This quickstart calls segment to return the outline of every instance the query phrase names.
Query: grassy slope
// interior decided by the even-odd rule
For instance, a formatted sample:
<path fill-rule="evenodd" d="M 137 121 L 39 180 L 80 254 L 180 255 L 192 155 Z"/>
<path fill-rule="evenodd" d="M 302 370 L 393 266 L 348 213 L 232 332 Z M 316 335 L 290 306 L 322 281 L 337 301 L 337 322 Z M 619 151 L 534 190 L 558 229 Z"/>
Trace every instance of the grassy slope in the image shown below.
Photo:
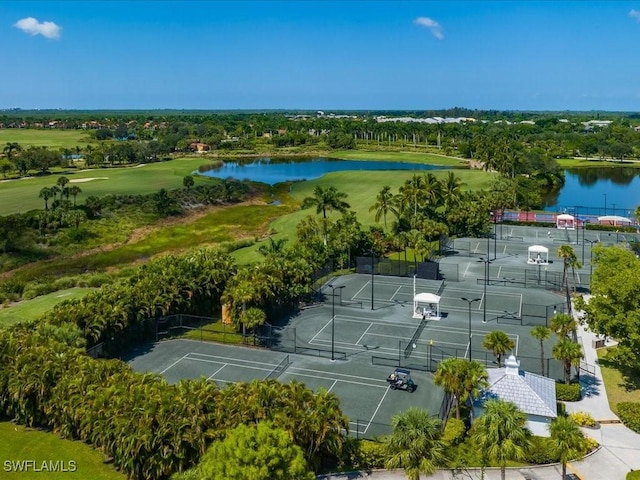
<path fill-rule="evenodd" d="M 85 198 L 89 196 L 104 196 L 110 194 L 144 194 L 156 192 L 161 188 L 173 189 L 182 187 L 183 177 L 192 173 L 199 166 L 207 163 L 207 159 L 197 158 L 181 158 L 170 161 L 150 164 L 138 167 L 104 168 L 80 171 L 71 171 L 65 174 L 72 182 L 84 179 L 94 179 L 76 184 L 83 190 L 76 199 L 79 204 L 83 203 Z M 58 175 L 46 175 L 48 176 L 30 177 L 19 180 L 0 182 L 0 215 L 5 215 L 19 211 L 24 212 L 33 209 L 40 209 L 44 208 L 44 203 L 38 196 L 42 187 L 55 185 Z M 214 180 L 204 177 L 196 177 L 196 184 L 210 182 Z"/>
<path fill-rule="evenodd" d="M 13 478 L 22 480 L 51 479 L 49 480 L 76 478 L 99 480 L 125 480 L 124 476 L 103 463 L 104 459 L 103 455 L 82 442 L 65 440 L 52 433 L 37 430 L 33 430 L 7 422 L 0 422 L 0 437 L 7 441 L 0 441 L 0 453 L 2 478 Z M 74 473 L 68 472 L 36 472 L 6 473 L 4 461 L 22 461 L 20 460 L 51 461 L 62 461 L 68 466 L 70 460 L 76 461 L 77 469 Z"/>
<path fill-rule="evenodd" d="M 369 212 L 369 208 L 375 203 L 375 199 L 378 193 L 384 185 L 389 185 L 395 195 L 406 179 L 410 178 L 413 172 L 409 171 L 352 171 L 350 172 L 336 172 L 330 173 L 318 179 L 293 184 L 291 190 L 292 197 L 299 204 L 304 198 L 312 195 L 313 189 L 317 186 L 327 187 L 334 186 L 340 191 L 348 194 L 347 202 L 351 205 L 351 209 L 356 212 L 359 220 L 365 227 L 375 224 L 374 220 L 375 212 Z M 314 209 L 295 212 L 278 218 L 270 225 L 274 239 L 286 238 L 293 242 L 296 225 L 308 215 L 315 214 Z M 478 170 L 459 170 L 454 173 L 464 181 L 463 189 L 476 189 L 488 187 L 492 175 Z M 261 257 L 257 252 L 258 245 L 239 250 L 234 253 L 238 261 L 242 263 L 251 262 Z M 434 170 L 433 174 L 442 179 L 447 174 L 447 170 Z M 333 213 L 331 215 L 337 218 L 339 214 Z M 392 221 L 391 217 L 388 222 Z"/>
<path fill-rule="evenodd" d="M 438 165 L 461 166 L 467 165 L 467 162 L 459 158 L 433 154 L 410 152 L 394 152 L 376 151 L 354 150 L 333 151 L 329 156 L 335 158 L 353 160 L 375 160 L 418 163 Z"/>
<path fill-rule="evenodd" d="M 22 321 L 34 320 L 56 304 L 64 300 L 74 298 L 80 298 L 93 289 L 87 288 L 72 288 L 37 297 L 31 300 L 20 302 L 10 307 L 0 309 L 0 327 L 10 325 Z"/>
<path fill-rule="evenodd" d="M 6 143 L 13 142 L 19 143 L 24 148 L 31 146 L 45 146 L 51 149 L 67 148 L 71 149 L 78 145 L 82 146 L 91 143 L 95 142 L 89 135 L 88 131 L 76 130 L 47 130 L 25 129 L 0 129 L 0 145 L 4 146 Z"/>
<path fill-rule="evenodd" d="M 640 402 L 640 389 L 636 386 L 640 384 L 640 378 L 636 376 L 634 377 L 628 377 L 626 372 L 621 371 L 614 362 L 609 361 L 606 356 L 608 349 L 598 349 L 598 355 L 599 361 L 608 399 L 611 408 L 615 413 L 617 404 L 621 402 Z"/>
<path fill-rule="evenodd" d="M 621 167 L 630 168 L 640 168 L 640 162 L 626 162 L 622 163 L 615 161 L 601 161 L 594 158 L 594 159 L 585 160 L 584 158 L 565 158 L 556 160 L 561 168 L 578 168 L 599 167 L 616 168 Z"/>

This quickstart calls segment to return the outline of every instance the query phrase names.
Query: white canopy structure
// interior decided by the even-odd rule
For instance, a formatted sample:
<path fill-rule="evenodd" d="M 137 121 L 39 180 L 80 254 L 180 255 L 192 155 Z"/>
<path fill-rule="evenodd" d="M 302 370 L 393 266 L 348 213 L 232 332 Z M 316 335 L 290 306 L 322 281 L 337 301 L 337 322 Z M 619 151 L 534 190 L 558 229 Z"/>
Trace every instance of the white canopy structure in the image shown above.
<path fill-rule="evenodd" d="M 612 225 L 616 226 L 617 225 L 626 226 L 631 224 L 632 220 L 626 217 L 611 215 L 607 216 L 602 216 L 598 217 L 598 223 L 605 225 Z"/>
<path fill-rule="evenodd" d="M 527 263 L 530 264 L 544 265 L 548 265 L 549 259 L 548 248 L 540 245 L 533 245 L 528 248 L 528 252 Z"/>
<path fill-rule="evenodd" d="M 414 301 L 413 318 L 436 320 L 440 320 L 441 318 L 439 307 L 440 296 L 430 293 L 423 292 L 414 295 Z"/>
<path fill-rule="evenodd" d="M 571 215 L 567 214 L 561 214 L 556 216 L 556 227 L 558 228 L 569 229 L 573 230 L 576 228 L 576 224 L 575 217 Z"/>

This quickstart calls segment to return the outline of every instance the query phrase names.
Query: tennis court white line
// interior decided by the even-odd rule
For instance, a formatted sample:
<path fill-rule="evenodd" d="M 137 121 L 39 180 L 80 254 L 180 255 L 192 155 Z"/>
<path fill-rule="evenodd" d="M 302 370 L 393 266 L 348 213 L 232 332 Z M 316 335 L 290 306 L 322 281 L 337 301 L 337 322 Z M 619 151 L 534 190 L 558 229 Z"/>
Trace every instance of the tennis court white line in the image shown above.
<path fill-rule="evenodd" d="M 369 329 L 373 326 L 373 323 L 370 323 L 370 324 L 365 331 L 356 342 L 355 344 L 358 345 L 360 344 L 360 342 L 364 336 L 368 333 Z"/>
<path fill-rule="evenodd" d="M 306 377 L 318 379 L 323 380 L 334 380 L 334 384 L 339 381 L 343 383 L 347 383 L 350 384 L 363 386 L 377 388 L 389 388 L 384 386 L 379 385 L 375 385 L 362 382 L 353 381 L 347 380 L 337 380 L 333 377 L 327 377 L 319 376 L 311 374 L 299 373 L 293 373 L 290 368 L 286 374 L 297 377 Z"/>
<path fill-rule="evenodd" d="M 364 289 L 369 285 L 370 281 L 367 281 L 361 288 L 352 298 L 352 300 L 355 300 Z"/>
<path fill-rule="evenodd" d="M 392 296 L 391 295 L 390 301 L 393 301 L 394 298 L 399 292 L 403 287 L 402 285 L 400 286 L 399 286 Z"/>
<path fill-rule="evenodd" d="M 382 382 L 382 380 L 374 378 L 360 376 L 348 374 L 338 373 L 340 372 L 329 372 L 325 371 L 292 366 L 288 369 L 291 370 L 304 371 L 317 373 L 331 375 L 331 379 L 335 379 L 339 377 L 353 378 L 363 380 L 370 380 L 376 382 Z"/>
<path fill-rule="evenodd" d="M 159 373 L 162 374 L 163 374 L 171 368 L 187 357 L 189 354 L 187 353 L 182 357 L 163 370 Z"/>
<path fill-rule="evenodd" d="M 364 432 L 366 435 L 366 433 L 377 413 L 383 402 L 386 397 L 387 393 L 390 391 L 390 387 L 388 385 L 385 393 L 379 403 L 373 415 L 369 421 L 366 428 L 365 428 Z"/>
<path fill-rule="evenodd" d="M 321 334 L 324 330 L 331 322 L 336 320 L 338 316 L 339 315 L 336 315 L 323 326 L 310 340 L 309 343 L 311 343 L 315 340 L 317 336 Z"/>
<path fill-rule="evenodd" d="M 345 315 L 336 315 L 336 320 L 340 318 L 347 320 L 345 321 L 364 323 L 370 324 L 371 323 L 393 326 L 399 328 L 407 328 L 415 330 L 417 326 L 417 321 L 414 325 L 404 324 L 400 324 L 393 322 L 387 322 L 382 320 L 373 322 L 370 318 L 366 317 L 361 317 Z"/>
<path fill-rule="evenodd" d="M 216 358 L 225 360 L 229 360 L 241 362 L 252 363 L 260 365 L 265 365 L 265 361 L 256 361 L 246 360 L 239 358 L 227 357 L 208 354 L 204 354 L 196 352 L 189 352 L 184 358 L 188 356 L 195 355 L 211 358 Z M 217 362 L 220 363 L 230 363 L 228 362 Z"/>
<path fill-rule="evenodd" d="M 208 380 L 212 380 L 215 375 L 217 374 L 228 365 L 226 364 L 224 364 L 217 370 L 206 379 Z"/>
<path fill-rule="evenodd" d="M 212 360 L 201 359 L 193 358 L 186 357 L 185 360 L 191 360 L 199 362 L 208 363 L 223 364 L 223 366 L 232 366 L 244 368 L 248 369 L 265 371 L 270 372 L 278 365 L 274 365 L 273 368 L 264 368 L 253 366 L 223 362 Z"/>

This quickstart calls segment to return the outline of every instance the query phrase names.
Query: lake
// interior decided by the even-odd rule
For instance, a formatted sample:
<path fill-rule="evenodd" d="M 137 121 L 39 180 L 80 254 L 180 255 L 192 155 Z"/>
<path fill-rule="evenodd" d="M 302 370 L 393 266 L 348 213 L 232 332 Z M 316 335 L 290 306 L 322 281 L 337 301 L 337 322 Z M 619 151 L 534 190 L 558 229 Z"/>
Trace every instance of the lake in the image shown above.
<path fill-rule="evenodd" d="M 545 198 L 544 209 L 556 212 L 563 211 L 574 213 L 578 205 L 578 213 L 597 215 L 615 215 L 630 216 L 640 203 L 640 169 L 621 167 L 609 168 L 591 167 L 565 170 L 565 184 L 561 190 L 549 193 Z M 405 162 L 363 161 L 341 160 L 320 157 L 311 159 L 294 159 L 262 158 L 246 162 L 226 162 L 219 168 L 196 172 L 202 175 L 220 178 L 232 177 L 239 180 L 250 180 L 272 185 L 287 181 L 296 181 L 316 179 L 330 172 L 361 170 L 400 170 L 421 171 L 452 168 L 445 166 L 438 166 Z"/>
<path fill-rule="evenodd" d="M 248 180 L 265 183 L 271 185 L 288 181 L 296 181 L 316 179 L 330 172 L 365 170 L 363 171 L 380 170 L 418 170 L 422 171 L 429 170 L 446 169 L 451 167 L 404 162 L 362 161 L 341 160 L 320 157 L 312 159 L 305 159 L 304 161 L 287 159 L 288 160 L 265 158 L 260 158 L 250 162 L 225 162 L 223 166 L 209 170 L 196 172 L 199 174 L 219 178 L 234 178 L 238 180 Z"/>
<path fill-rule="evenodd" d="M 635 209 L 640 203 L 640 169 L 621 167 L 610 168 L 596 167 L 572 169 L 565 170 L 565 184 L 559 192 L 555 192 L 546 197 L 545 207 L 547 210 L 562 211 L 566 210 L 571 213 L 575 213 L 575 206 L 579 206 L 578 213 L 600 215 L 619 215 L 627 217 L 632 216 Z"/>

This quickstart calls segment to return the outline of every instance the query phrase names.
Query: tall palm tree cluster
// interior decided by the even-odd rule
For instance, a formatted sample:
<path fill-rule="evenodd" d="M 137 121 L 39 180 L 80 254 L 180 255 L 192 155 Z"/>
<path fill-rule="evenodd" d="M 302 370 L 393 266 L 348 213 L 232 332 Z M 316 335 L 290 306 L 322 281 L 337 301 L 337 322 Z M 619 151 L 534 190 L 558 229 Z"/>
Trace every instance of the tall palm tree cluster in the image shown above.
<path fill-rule="evenodd" d="M 284 300 L 304 291 L 309 280 L 308 266 L 283 259 L 265 261 L 265 265 L 243 269 L 236 266 L 230 256 L 211 249 L 199 249 L 182 256 L 167 256 L 152 260 L 139 268 L 132 276 L 105 286 L 81 299 L 65 301 L 44 316 L 35 326 L 20 326 L 0 332 L 0 412 L 21 423 L 50 427 L 68 437 L 88 442 L 108 455 L 130 478 L 161 479 L 195 464 L 211 441 L 222 438 L 225 431 L 241 424 L 252 425 L 262 421 L 272 421 L 289 433 L 293 442 L 301 448 L 310 467 L 317 468 L 322 457 L 339 455 L 345 431 L 349 422 L 341 412 L 337 396 L 326 392 L 313 393 L 298 382 L 285 385 L 272 381 L 237 384 L 222 390 L 207 381 L 186 381 L 171 386 L 158 375 L 134 373 L 120 360 L 94 360 L 86 356 L 82 347 L 104 341 L 108 349 L 139 342 L 154 328 L 152 318 L 182 312 L 205 314 L 219 309 L 223 301 L 231 302 L 233 310 L 242 312 L 242 304 L 276 309 Z M 254 285 L 265 284 L 264 290 L 253 292 L 245 284 L 250 278 Z M 246 316 L 239 315 L 239 322 L 246 321 Z"/>
<path fill-rule="evenodd" d="M 81 223 L 88 218 L 84 210 L 76 208 L 76 202 L 77 196 L 83 191 L 78 185 L 69 185 L 69 179 L 65 176 L 59 176 L 55 185 L 48 187 L 43 187 L 39 193 L 39 198 L 43 199 L 45 203 L 45 210 L 38 215 L 38 227 L 41 234 L 48 232 L 54 232 L 63 227 L 74 227 L 77 229 Z M 51 210 L 49 207 L 49 200 L 52 199 Z M 73 205 L 68 199 L 73 196 Z"/>
<path fill-rule="evenodd" d="M 479 236 L 487 230 L 490 197 L 484 193 L 462 192 L 463 183 L 453 172 L 449 172 L 441 181 L 431 172 L 421 175 L 415 174 L 402 185 L 397 194 L 393 194 L 389 186 L 384 186 L 377 196 L 376 201 L 369 210 L 375 213 L 375 221 L 379 222 L 382 217 L 384 224 L 384 231 L 388 230 L 389 216 L 393 216 L 390 233 L 393 239 L 395 248 L 406 252 L 406 247 L 411 247 L 423 259 L 431 255 L 432 249 L 431 242 L 447 235 Z"/>
<path fill-rule="evenodd" d="M 58 327 L 41 323 L 34 327 L 17 327 L 0 331 L 0 412 L 26 425 L 48 427 L 66 437 L 89 443 L 113 460 L 113 464 L 129 478 L 155 480 L 168 478 L 172 473 L 185 470 L 196 464 L 211 442 L 222 439 L 226 432 L 241 424 L 252 425 L 265 421 L 271 421 L 286 432 L 294 444 L 300 448 L 309 467 L 317 468 L 322 456 L 339 454 L 343 441 L 342 430 L 348 428 L 348 419 L 342 414 L 337 396 L 326 391 L 312 392 L 300 383 L 282 384 L 274 380 L 232 385 L 223 389 L 205 380 L 186 380 L 170 386 L 160 375 L 134 373 L 126 363 L 118 360 L 93 360 L 78 348 L 79 331 L 72 332 L 68 324 Z"/>

